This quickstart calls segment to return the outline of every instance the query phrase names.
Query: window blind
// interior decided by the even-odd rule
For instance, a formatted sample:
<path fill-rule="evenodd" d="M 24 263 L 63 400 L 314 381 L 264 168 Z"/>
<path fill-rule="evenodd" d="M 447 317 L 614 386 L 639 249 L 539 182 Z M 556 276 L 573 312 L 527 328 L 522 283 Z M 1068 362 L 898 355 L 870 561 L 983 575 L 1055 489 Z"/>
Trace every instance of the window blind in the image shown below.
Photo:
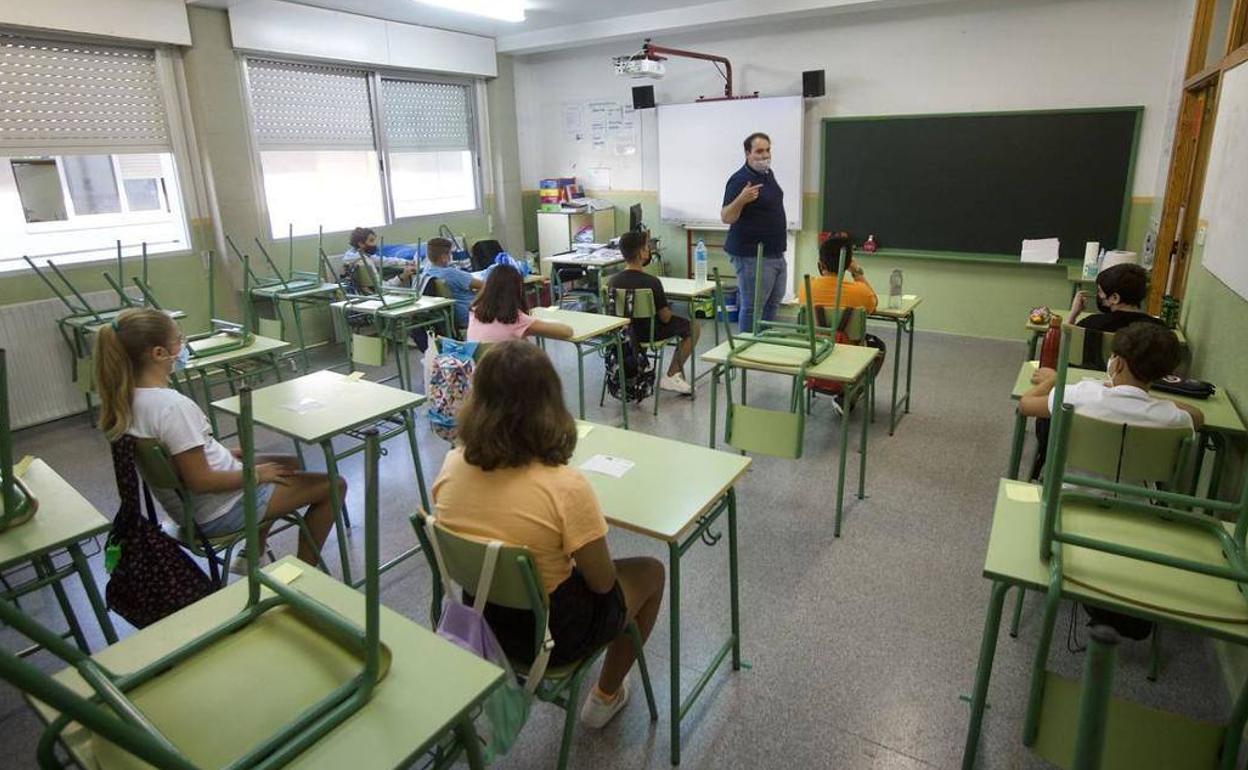
<path fill-rule="evenodd" d="M 261 150 L 373 150 L 374 140 L 367 72 L 360 70 L 329 66 L 250 59 L 247 66 L 253 117 L 257 141 Z"/>
<path fill-rule="evenodd" d="M 103 147 L 114 152 L 170 152 L 171 144 L 155 51 L 151 49 L 60 42 L 0 33 L 0 153 L 26 153 L 67 154 L 99 152 Z"/>
<path fill-rule="evenodd" d="M 383 78 L 381 82 L 381 97 L 384 128 L 389 150 L 393 152 L 413 152 L 473 149 L 472 130 L 471 90 L 464 85 Z"/>

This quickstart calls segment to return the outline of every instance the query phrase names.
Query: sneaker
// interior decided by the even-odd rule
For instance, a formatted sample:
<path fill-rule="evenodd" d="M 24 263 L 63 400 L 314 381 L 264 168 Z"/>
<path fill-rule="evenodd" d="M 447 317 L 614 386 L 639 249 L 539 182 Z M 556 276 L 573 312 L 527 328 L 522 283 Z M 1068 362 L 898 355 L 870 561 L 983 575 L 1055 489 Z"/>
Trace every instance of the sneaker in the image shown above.
<path fill-rule="evenodd" d="M 665 376 L 660 379 L 659 384 L 660 389 L 677 393 L 687 395 L 692 393 L 692 388 L 680 372 L 676 374 Z"/>
<path fill-rule="evenodd" d="M 248 561 L 245 553 L 236 553 L 232 559 L 229 569 L 230 573 L 240 576 L 246 576 L 248 573 Z M 266 554 L 261 554 L 259 562 L 261 567 L 269 561 Z"/>
<path fill-rule="evenodd" d="M 593 729 L 601 729 L 625 706 L 629 698 L 630 692 L 628 680 L 626 678 L 622 683 L 614 698 L 609 702 L 604 702 L 598 694 L 596 687 L 591 689 L 590 695 L 586 698 L 580 713 L 580 720 L 586 726 Z"/>

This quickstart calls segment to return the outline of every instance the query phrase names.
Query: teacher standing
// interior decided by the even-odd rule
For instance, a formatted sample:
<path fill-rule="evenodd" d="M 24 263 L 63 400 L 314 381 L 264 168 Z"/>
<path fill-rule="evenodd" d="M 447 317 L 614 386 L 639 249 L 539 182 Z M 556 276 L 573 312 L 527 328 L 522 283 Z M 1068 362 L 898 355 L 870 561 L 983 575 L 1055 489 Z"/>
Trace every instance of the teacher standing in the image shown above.
<path fill-rule="evenodd" d="M 787 222 L 783 202 L 783 192 L 771 170 L 771 143 L 768 134 L 755 131 L 744 140 L 745 164 L 727 180 L 721 212 L 721 222 L 730 225 L 724 248 L 733 263 L 737 275 L 739 303 L 739 327 L 742 332 L 752 332 L 754 309 L 761 306 L 762 320 L 773 320 L 786 289 L 787 269 L 785 259 Z M 763 248 L 761 297 L 752 297 L 756 283 L 756 257 L 760 243 Z"/>

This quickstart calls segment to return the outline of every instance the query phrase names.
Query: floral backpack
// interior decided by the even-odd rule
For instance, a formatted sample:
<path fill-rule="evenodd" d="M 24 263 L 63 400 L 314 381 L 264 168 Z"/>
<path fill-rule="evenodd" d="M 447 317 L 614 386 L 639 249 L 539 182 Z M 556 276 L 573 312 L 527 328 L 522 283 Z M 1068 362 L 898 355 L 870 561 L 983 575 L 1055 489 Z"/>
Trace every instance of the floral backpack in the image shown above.
<path fill-rule="evenodd" d="M 457 434 L 456 415 L 466 400 L 470 389 L 475 365 L 474 358 L 478 344 L 462 342 L 446 337 L 433 338 L 425 354 L 426 391 L 429 397 L 428 416 L 434 433 L 445 440 L 453 442 Z"/>

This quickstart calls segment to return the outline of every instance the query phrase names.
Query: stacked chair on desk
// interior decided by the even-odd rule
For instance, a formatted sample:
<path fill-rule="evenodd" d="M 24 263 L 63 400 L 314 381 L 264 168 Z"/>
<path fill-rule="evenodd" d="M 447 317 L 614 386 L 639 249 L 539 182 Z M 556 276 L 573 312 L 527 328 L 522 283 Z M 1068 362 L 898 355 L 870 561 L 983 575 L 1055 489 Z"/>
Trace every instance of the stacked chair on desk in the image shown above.
<path fill-rule="evenodd" d="M 1005 587 L 1001 574 L 1048 574 L 1043 617 L 1031 675 L 1023 742 L 1049 761 L 1081 770 L 1108 767 L 1236 768 L 1248 709 L 1248 688 L 1241 689 L 1226 726 L 1194 721 L 1110 698 L 1116 632 L 1106 624 L 1094 627 L 1082 687 L 1046 670 L 1060 600 L 1065 596 L 1096 607 L 1158 623 L 1169 624 L 1241 645 L 1248 645 L 1248 601 L 1242 589 L 1248 582 L 1248 482 L 1233 502 L 1176 492 L 1193 440 L 1189 429 L 1146 428 L 1106 422 L 1075 414 L 1071 405 L 1062 403 L 1071 352 L 1079 350 L 1067 326 L 1058 363 L 1045 477 L 1037 503 L 1019 502 L 1017 495 L 999 494 L 986 571 L 994 580 L 994 605 L 989 612 L 963 768 L 973 767 L 991 663 L 991 650 Z M 1026 543 L 1036 536 L 1039 562 L 1032 557 L 1008 543 Z M 1016 564 L 993 562 L 998 543 Z M 1036 535 L 1006 525 L 1011 522 L 1040 528 Z M 1166 488 L 1149 488 L 1140 480 L 1166 481 Z M 1015 492 L 1027 486 L 1004 480 Z M 1031 588 L 1033 578 L 1019 578 Z"/>

